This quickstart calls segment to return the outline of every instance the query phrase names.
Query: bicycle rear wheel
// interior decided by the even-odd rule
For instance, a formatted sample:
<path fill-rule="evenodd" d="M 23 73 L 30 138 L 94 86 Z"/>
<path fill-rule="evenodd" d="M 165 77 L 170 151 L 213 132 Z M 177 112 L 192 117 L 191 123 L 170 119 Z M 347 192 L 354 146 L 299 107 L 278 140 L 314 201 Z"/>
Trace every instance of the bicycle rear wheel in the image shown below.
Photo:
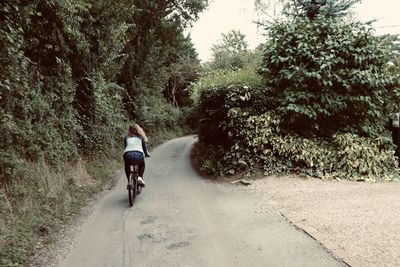
<path fill-rule="evenodd" d="M 133 174 L 134 174 L 133 178 L 135 189 L 136 196 L 140 194 L 141 192 L 141 187 L 143 186 L 139 185 L 138 180 L 139 174 L 138 169 L 138 165 L 135 165 L 133 168 Z"/>
<path fill-rule="evenodd" d="M 133 174 L 131 174 L 129 178 L 130 184 L 129 182 L 128 189 L 128 193 L 129 203 L 130 207 L 132 207 L 134 203 L 134 200 L 136 196 L 136 185 L 135 180 L 133 176 Z"/>

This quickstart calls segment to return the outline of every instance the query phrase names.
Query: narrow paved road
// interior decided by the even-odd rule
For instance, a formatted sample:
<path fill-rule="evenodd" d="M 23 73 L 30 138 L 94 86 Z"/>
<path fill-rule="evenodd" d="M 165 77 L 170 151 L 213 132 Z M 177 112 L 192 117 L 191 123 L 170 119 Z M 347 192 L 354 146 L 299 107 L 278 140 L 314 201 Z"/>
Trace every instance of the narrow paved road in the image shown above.
<path fill-rule="evenodd" d="M 121 177 L 115 189 L 98 203 L 96 210 L 78 237 L 75 246 L 60 265 L 69 267 L 82 266 L 88 267 L 109 266 L 286 266 L 342 266 L 315 241 L 288 223 L 279 214 L 256 214 L 253 209 L 256 199 L 237 187 L 229 185 L 222 185 L 201 179 L 191 168 L 189 154 L 194 141 L 194 137 L 184 137 L 172 140 L 156 148 L 152 153 L 152 157 L 146 161 L 145 181 L 148 184 L 132 208 L 128 207 L 125 178 Z"/>

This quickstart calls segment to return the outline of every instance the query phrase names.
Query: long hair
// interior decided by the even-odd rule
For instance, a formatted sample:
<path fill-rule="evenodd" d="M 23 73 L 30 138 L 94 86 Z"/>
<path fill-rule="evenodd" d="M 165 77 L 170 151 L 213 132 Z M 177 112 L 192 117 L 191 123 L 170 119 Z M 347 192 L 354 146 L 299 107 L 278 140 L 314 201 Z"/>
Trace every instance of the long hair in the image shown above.
<path fill-rule="evenodd" d="M 145 141 L 146 141 L 147 143 L 148 139 L 145 132 L 137 123 L 133 123 L 129 128 L 128 132 L 130 136 L 138 135 L 139 136 Z"/>

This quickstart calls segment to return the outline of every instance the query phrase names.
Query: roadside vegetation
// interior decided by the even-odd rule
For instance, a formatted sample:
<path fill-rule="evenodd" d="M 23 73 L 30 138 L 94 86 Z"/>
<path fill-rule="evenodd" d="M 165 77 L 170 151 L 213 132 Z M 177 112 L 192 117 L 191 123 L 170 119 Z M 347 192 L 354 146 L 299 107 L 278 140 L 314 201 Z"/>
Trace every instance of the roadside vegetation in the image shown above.
<path fill-rule="evenodd" d="M 222 53 L 214 53 L 213 61 L 209 65 L 213 70 L 205 74 L 192 88 L 199 116 L 199 140 L 194 151 L 202 170 L 212 175 L 227 175 L 262 171 L 266 174 L 279 174 L 292 173 L 329 180 L 384 181 L 399 180 L 398 158 L 394 156 L 394 148 L 388 128 L 390 113 L 398 112 L 400 100 L 400 85 L 399 50 L 394 36 L 376 36 L 370 25 L 357 22 L 347 16 L 349 7 L 357 1 L 285 1 L 284 18 L 263 23 L 267 34 L 259 53 L 257 68 L 250 65 L 243 56 L 246 52 L 235 48 L 247 46 L 236 44 L 246 39 L 222 39 L 227 52 L 224 60 L 219 59 Z"/>
<path fill-rule="evenodd" d="M 191 101 L 186 87 L 197 79 L 200 63 L 190 38 L 183 32 L 207 5 L 207 1 L 160 1 L 119 0 L 113 2 L 102 0 L 62 0 L 58 1 L 38 0 L 31 1 L 20 0 L 16 1 L 3 1 L 0 5 L 0 136 L 2 140 L 0 147 L 0 266 L 23 266 L 38 248 L 45 246 L 55 238 L 63 225 L 70 220 L 93 195 L 103 189 L 105 184 L 112 182 L 113 172 L 122 166 L 122 139 L 130 122 L 135 121 L 142 125 L 150 136 L 150 145 L 153 146 L 161 141 L 190 131 L 186 125 L 187 117 L 190 113 Z"/>
<path fill-rule="evenodd" d="M 183 33 L 206 7 L 207 0 L 157 0 L 153 1 L 127 0 L 108 1 L 104 0 L 32 0 L 3 1 L 0 5 L 0 169 L 0 266 L 20 266 L 26 264 L 34 253 L 54 240 L 64 224 L 70 221 L 89 200 L 106 185 L 113 182 L 113 172 L 121 167 L 122 139 L 129 124 L 134 121 L 142 125 L 150 137 L 150 147 L 170 138 L 190 132 L 192 127 L 197 127 L 199 139 L 194 151 L 202 170 L 212 175 L 229 175 L 262 171 L 266 174 L 279 173 L 295 173 L 325 179 L 341 179 L 375 181 L 390 181 L 399 179 L 398 159 L 393 156 L 393 146 L 387 126 L 389 114 L 400 109 L 400 59 L 395 37 L 374 35 L 370 25 L 354 21 L 346 15 L 350 6 L 359 0 L 326 1 L 312 0 L 284 0 L 282 19 L 262 22 L 267 33 L 265 42 L 254 50 L 249 50 L 243 33 L 235 30 L 222 35 L 221 41 L 212 47 L 213 60 L 201 66 L 189 35 Z M 263 7 L 261 0 L 257 0 L 258 6 Z"/>

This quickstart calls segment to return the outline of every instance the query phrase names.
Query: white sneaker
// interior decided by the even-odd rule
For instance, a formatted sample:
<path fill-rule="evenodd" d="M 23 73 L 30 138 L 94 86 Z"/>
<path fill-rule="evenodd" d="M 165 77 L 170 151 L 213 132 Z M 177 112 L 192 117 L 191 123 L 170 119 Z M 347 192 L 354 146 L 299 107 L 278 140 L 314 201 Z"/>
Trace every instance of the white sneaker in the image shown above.
<path fill-rule="evenodd" d="M 142 177 L 138 177 L 138 184 L 142 186 L 145 186 L 145 182 L 144 182 Z"/>

